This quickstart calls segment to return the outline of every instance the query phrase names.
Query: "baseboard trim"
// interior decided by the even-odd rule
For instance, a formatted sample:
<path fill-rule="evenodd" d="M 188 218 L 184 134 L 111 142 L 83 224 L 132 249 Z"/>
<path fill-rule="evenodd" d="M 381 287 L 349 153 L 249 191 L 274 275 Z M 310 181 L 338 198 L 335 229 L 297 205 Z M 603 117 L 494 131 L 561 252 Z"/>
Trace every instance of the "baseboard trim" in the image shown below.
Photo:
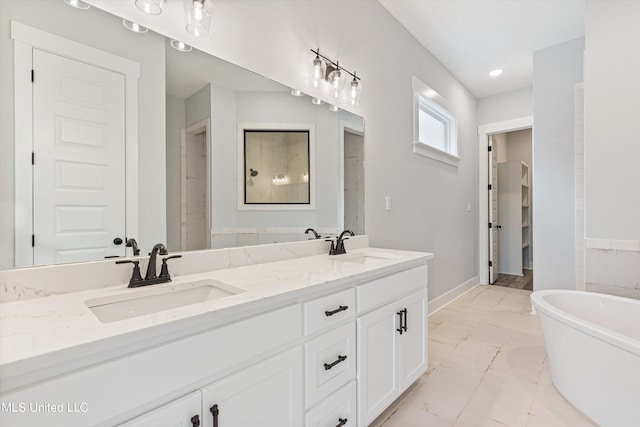
<path fill-rule="evenodd" d="M 458 286 L 452 289 L 428 302 L 428 316 L 430 316 L 438 311 L 442 308 L 469 291 L 479 285 L 479 276 L 475 276 Z"/>

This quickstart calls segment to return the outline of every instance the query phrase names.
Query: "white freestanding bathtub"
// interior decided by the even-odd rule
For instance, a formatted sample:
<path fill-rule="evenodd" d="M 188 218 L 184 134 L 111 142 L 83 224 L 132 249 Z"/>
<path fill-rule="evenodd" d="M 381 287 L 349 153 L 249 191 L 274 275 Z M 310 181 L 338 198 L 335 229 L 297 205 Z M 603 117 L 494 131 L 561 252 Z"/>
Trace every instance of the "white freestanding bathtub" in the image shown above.
<path fill-rule="evenodd" d="M 548 356 L 553 383 L 564 397 L 594 422 L 603 427 L 640 427 L 640 300 L 631 299 L 590 292 L 562 290 L 546 290 L 532 293 L 531 300 L 540 320 Z"/>

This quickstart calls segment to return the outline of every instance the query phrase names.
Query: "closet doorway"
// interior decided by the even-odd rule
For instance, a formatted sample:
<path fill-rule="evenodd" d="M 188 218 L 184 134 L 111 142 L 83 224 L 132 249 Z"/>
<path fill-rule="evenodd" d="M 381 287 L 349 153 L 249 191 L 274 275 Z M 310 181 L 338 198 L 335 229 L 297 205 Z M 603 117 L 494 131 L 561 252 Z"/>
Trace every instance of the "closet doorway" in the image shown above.
<path fill-rule="evenodd" d="M 489 190 L 490 223 L 489 234 L 490 250 L 493 260 L 490 270 L 490 283 L 496 285 L 529 290 L 533 290 L 532 223 L 532 211 L 533 207 L 531 174 L 532 168 L 532 128 L 490 135 L 489 169 L 491 186 Z"/>

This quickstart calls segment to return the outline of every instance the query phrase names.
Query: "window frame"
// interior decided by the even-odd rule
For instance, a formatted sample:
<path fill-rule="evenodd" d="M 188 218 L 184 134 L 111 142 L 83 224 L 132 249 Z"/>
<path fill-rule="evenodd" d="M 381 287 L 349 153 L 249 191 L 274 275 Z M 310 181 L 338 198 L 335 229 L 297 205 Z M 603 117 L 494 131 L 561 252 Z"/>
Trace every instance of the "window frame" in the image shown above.
<path fill-rule="evenodd" d="M 445 100 L 434 90 L 415 77 L 412 77 L 413 99 L 413 153 L 420 155 L 457 167 L 461 158 L 458 156 L 457 135 L 457 122 L 455 117 L 450 111 Z M 420 123 L 419 118 L 421 110 L 422 111 L 445 125 L 445 151 L 426 142 L 420 141 Z"/>

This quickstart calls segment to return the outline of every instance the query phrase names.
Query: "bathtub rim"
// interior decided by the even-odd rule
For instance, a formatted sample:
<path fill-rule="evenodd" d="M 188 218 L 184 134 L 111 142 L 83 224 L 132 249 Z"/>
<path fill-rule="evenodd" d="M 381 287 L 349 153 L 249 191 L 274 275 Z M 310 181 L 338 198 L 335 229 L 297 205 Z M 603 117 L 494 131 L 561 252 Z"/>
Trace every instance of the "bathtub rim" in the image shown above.
<path fill-rule="evenodd" d="M 575 294 L 586 295 L 592 298 L 602 298 L 612 300 L 616 300 L 640 306 L 640 301 L 628 298 L 606 294 L 587 291 L 569 290 L 543 290 L 533 292 L 530 297 L 531 302 L 535 309 L 538 315 L 541 313 L 569 327 L 576 329 L 604 342 L 636 355 L 640 357 L 640 342 L 630 337 L 601 326 L 586 319 L 575 316 L 563 311 L 546 300 L 544 296 L 558 294 Z"/>

